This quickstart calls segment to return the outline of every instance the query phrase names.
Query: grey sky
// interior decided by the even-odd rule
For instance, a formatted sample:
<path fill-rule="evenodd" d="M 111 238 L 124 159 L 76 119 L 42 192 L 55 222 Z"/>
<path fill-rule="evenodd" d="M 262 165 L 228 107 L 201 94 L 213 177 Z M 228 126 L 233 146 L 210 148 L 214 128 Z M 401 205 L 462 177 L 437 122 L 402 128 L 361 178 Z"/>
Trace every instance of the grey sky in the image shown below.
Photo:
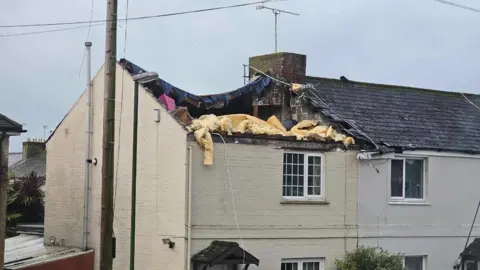
<path fill-rule="evenodd" d="M 307 54 L 307 73 L 311 75 L 337 78 L 343 75 L 353 80 L 479 93 L 480 77 L 476 75 L 480 61 L 480 33 L 476 27 L 480 22 L 480 13 L 459 9 L 430 0 L 289 0 L 268 5 L 302 14 L 298 17 L 283 14 L 279 16 L 279 50 Z M 239 87 L 243 84 L 243 64 L 247 62 L 249 56 L 273 52 L 273 14 L 266 10 L 257 10 L 252 6 L 230 10 L 129 22 L 126 58 L 146 69 L 158 71 L 160 77 L 185 90 L 200 94 L 221 92 Z M 43 124 L 53 129 L 78 98 L 85 85 L 84 73 L 77 77 L 82 59 L 87 28 L 69 31 L 37 35 L 0 38 L 0 76 L 1 88 L 0 111 L 17 121 L 25 124 L 29 134 L 12 140 L 11 151 L 20 151 L 22 141 L 27 137 L 43 137 Z M 19 0 L 2 2 L 0 10 L 0 25 L 80 20 L 88 20 L 90 15 L 90 0 L 75 1 L 55 0 L 38 1 Z M 129 16 L 151 15 L 232 4 L 251 2 L 246 0 L 178 0 L 172 1 L 130 0 Z M 105 26 L 94 26 L 89 39 L 93 42 L 93 74 L 103 64 Z M 93 19 L 105 19 L 106 0 L 95 0 Z M 0 29 L 0 34 L 36 31 L 54 28 L 21 28 L 17 29 Z M 124 28 L 119 28 L 118 43 L 118 58 L 123 57 Z M 480 4 L 477 0 L 451 0 L 457 3 L 479 8 Z M 124 17 L 126 0 L 119 0 L 119 17 Z"/>

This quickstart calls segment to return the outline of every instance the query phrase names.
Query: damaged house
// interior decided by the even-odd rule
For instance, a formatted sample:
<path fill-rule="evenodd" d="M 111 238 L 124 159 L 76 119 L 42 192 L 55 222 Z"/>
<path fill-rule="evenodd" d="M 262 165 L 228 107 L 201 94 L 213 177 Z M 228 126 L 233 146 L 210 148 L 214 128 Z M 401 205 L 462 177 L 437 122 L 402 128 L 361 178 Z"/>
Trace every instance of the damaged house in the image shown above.
<path fill-rule="evenodd" d="M 356 82 L 343 77 L 337 80 L 306 76 L 306 56 L 292 53 L 277 53 L 250 58 L 250 81 L 242 87 L 225 93 L 199 96 L 178 88 L 159 78 L 140 83 L 139 102 L 135 266 L 140 269 L 319 269 L 334 270 L 335 260 L 359 245 L 377 246 L 405 254 L 405 264 L 409 270 L 426 269 L 449 269 L 462 250 L 477 200 L 474 187 L 480 186 L 472 173 L 478 166 L 477 133 L 480 129 L 480 111 L 466 100 L 474 102 L 477 96 L 404 87 Z M 86 163 L 84 153 L 86 142 L 83 129 L 87 107 L 85 92 L 47 140 L 47 176 L 45 231 L 45 244 L 53 238 L 68 246 L 81 246 L 85 238 L 88 248 L 95 249 L 95 269 L 99 269 L 101 193 L 101 165 L 96 162 Z M 131 178 L 134 76 L 147 71 L 123 58 L 117 65 L 116 100 L 114 229 L 116 241 L 114 267 L 120 269 L 127 268 L 129 261 Z M 90 160 L 101 161 L 103 112 L 104 72 L 102 67 L 93 80 L 93 94 Z M 88 234 L 83 234 L 85 166 L 89 166 Z"/>

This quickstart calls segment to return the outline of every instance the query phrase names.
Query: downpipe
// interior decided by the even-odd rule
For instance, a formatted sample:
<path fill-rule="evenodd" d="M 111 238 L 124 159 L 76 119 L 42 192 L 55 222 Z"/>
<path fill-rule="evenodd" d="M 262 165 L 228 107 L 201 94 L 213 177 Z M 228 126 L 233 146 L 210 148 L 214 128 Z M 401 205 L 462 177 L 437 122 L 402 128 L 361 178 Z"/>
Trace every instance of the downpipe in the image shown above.
<path fill-rule="evenodd" d="M 85 161 L 84 192 L 84 204 L 83 225 L 82 244 L 82 248 L 85 252 L 87 250 L 88 230 L 88 218 L 89 198 L 89 194 L 90 168 L 91 142 L 91 133 L 92 111 L 92 94 L 91 71 L 91 50 L 92 42 L 85 42 L 87 63 L 86 68 L 87 91 L 86 104 L 86 115 L 85 138 Z"/>
<path fill-rule="evenodd" d="M 187 227 L 187 253 L 186 260 L 187 270 L 191 270 L 191 264 L 190 260 L 191 256 L 191 231 L 192 225 L 191 221 L 192 217 L 192 210 L 191 212 L 192 206 L 192 162 L 193 158 L 192 151 L 192 146 L 189 146 L 188 149 L 188 206 Z"/>

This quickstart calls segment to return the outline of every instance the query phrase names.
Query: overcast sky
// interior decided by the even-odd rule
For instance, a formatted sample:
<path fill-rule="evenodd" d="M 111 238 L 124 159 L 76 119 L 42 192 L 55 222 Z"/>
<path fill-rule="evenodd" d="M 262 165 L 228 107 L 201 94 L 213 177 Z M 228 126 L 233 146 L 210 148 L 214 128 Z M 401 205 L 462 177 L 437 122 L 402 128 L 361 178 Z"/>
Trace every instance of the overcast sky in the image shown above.
<path fill-rule="evenodd" d="M 267 5 L 299 13 L 299 17 L 283 14 L 279 15 L 279 50 L 307 54 L 307 73 L 311 75 L 337 78 L 343 75 L 352 80 L 390 84 L 396 84 L 456 91 L 479 93 L 480 37 L 480 14 L 428 0 L 291 0 Z M 243 64 L 247 64 L 249 56 L 270 53 L 274 51 L 274 18 L 272 12 L 249 7 L 172 17 L 129 22 L 126 55 L 124 55 L 125 27 L 119 28 L 118 43 L 118 58 L 124 57 L 148 70 L 157 71 L 160 77 L 178 87 L 196 94 L 216 93 L 234 89 L 243 84 Z M 43 137 L 45 124 L 52 131 L 84 90 L 84 72 L 78 77 L 88 29 L 84 29 L 27 36 L 0 37 L 0 112 L 25 125 L 29 133 L 11 141 L 11 151 L 21 151 L 21 141 L 28 137 Z M 75 1 L 55 0 L 17 0 L 0 3 L 0 25 L 85 20 L 90 18 L 90 0 Z M 169 1 L 147 0 L 129 0 L 129 16 L 151 15 L 249 2 L 248 0 L 181 0 Z M 93 43 L 92 73 L 100 67 L 104 59 L 105 25 L 92 27 L 90 39 Z M 93 19 L 105 19 L 106 0 L 94 0 Z M 54 28 L 36 28 L 0 29 L 0 35 L 51 29 Z M 479 0 L 451 0 L 464 5 L 480 8 Z M 119 0 L 119 17 L 125 17 L 126 0 Z"/>

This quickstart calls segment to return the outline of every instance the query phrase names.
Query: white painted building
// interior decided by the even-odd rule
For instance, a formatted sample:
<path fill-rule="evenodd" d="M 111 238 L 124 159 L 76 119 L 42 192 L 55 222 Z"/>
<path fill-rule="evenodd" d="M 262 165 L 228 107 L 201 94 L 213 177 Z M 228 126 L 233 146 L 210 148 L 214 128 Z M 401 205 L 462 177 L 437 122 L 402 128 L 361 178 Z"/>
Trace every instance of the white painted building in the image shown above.
<path fill-rule="evenodd" d="M 198 262 L 201 256 L 193 256 L 213 243 L 231 251 L 230 261 L 238 260 L 239 249 L 224 242 L 236 243 L 260 262 L 259 266 L 251 265 L 249 269 L 316 269 L 335 270 L 335 260 L 359 245 L 377 246 L 405 254 L 405 262 L 409 270 L 450 269 L 463 248 L 476 205 L 476 184 L 474 171 L 477 166 L 480 140 L 468 130 L 480 130 L 480 113 L 459 94 L 403 87 L 359 83 L 343 78 L 339 80 L 310 77 L 305 76 L 305 56 L 293 54 L 274 54 L 251 59 L 250 64 L 264 70 L 272 67 L 276 73 L 290 81 L 313 83 L 317 89 L 303 95 L 303 99 L 282 91 L 280 106 L 273 111 L 281 121 L 311 119 L 334 124 L 356 137 L 357 146 L 346 149 L 331 143 L 316 143 L 270 138 L 225 137 L 225 145 L 220 137 L 214 136 L 214 161 L 212 166 L 203 165 L 202 151 L 194 139 L 179 122 L 179 117 L 168 112 L 158 100 L 158 94 L 149 87 L 140 86 L 139 104 L 137 200 L 135 266 L 139 269 L 190 269 L 191 258 Z M 82 246 L 83 196 L 86 97 L 84 93 L 47 141 L 47 176 L 45 238 L 46 244 L 53 237 L 68 246 Z M 130 66 L 125 73 L 119 63 L 117 70 L 115 153 L 115 213 L 114 224 L 116 243 L 115 269 L 127 269 L 129 262 L 133 94 L 134 84 L 130 72 L 137 73 L 139 68 Z M 98 250 L 100 246 L 101 166 L 91 165 L 88 218 L 88 247 Z M 101 68 L 93 80 L 92 158 L 102 161 L 103 72 Z M 177 101 L 191 97 L 166 84 L 157 84 L 157 88 L 170 93 Z M 384 153 L 380 157 L 358 158 L 358 149 Z M 263 107 L 253 112 L 262 118 L 270 112 Z M 463 110 L 462 114 L 452 115 L 451 106 Z M 95 252 L 95 268 L 99 269 L 99 252 Z M 470 145 L 460 144 L 460 140 L 472 140 Z M 175 244 L 172 248 L 164 244 L 165 239 Z M 154 112 L 159 112 L 159 121 L 151 117 Z M 472 235 L 479 236 L 476 228 Z"/>

